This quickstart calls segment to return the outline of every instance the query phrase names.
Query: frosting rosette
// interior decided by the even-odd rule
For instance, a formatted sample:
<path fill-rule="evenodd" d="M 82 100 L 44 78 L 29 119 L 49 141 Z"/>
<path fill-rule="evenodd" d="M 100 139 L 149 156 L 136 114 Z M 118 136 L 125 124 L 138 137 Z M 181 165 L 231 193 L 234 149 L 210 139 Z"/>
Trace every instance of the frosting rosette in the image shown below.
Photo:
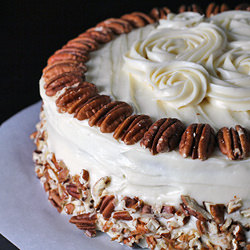
<path fill-rule="evenodd" d="M 135 69 L 146 70 L 146 66 L 152 62 L 167 62 L 175 60 L 203 63 L 208 59 L 211 54 L 215 56 L 219 55 L 226 46 L 226 36 L 222 29 L 215 25 L 208 23 L 200 23 L 194 27 L 174 28 L 176 29 L 160 27 L 161 25 L 154 31 L 143 41 L 136 41 L 128 53 L 127 53 L 125 58 Z"/>
<path fill-rule="evenodd" d="M 211 17 L 210 21 L 216 24 L 221 26 L 225 31 L 227 34 L 229 41 L 242 40 L 249 40 L 250 38 L 250 13 L 247 11 L 227 11 L 220 14 Z"/>
<path fill-rule="evenodd" d="M 198 104 L 205 98 L 207 90 L 208 78 L 208 74 L 204 67 L 200 65 L 191 62 L 181 61 L 176 61 L 174 62 L 161 64 L 152 68 L 148 73 L 147 82 L 151 85 L 154 90 L 155 95 L 158 100 L 163 100 L 173 107 L 178 108 L 190 105 L 194 105 Z"/>
<path fill-rule="evenodd" d="M 234 111 L 245 111 L 250 110 L 250 51 L 241 50 L 241 48 L 236 48 L 231 50 L 219 57 L 213 61 L 212 58 L 208 61 L 207 66 L 209 70 L 211 81 L 208 93 L 209 101 L 223 108 L 227 108 Z"/>

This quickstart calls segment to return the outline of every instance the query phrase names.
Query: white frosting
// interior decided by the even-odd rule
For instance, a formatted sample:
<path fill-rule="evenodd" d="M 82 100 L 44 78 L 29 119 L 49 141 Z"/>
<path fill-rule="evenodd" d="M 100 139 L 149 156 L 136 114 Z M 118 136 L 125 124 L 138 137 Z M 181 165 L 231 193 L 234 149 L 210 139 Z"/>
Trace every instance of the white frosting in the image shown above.
<path fill-rule="evenodd" d="M 226 29 L 228 25 L 218 26 L 221 22 L 220 15 L 203 23 L 204 18 L 197 14 L 186 13 L 175 16 L 171 14 L 168 20 L 161 21 L 159 27 L 151 25 L 145 27 L 120 36 L 100 49 L 90 54 L 90 60 L 87 64 L 86 80 L 95 83 L 98 87 L 101 93 L 111 95 L 113 99 L 123 100 L 133 105 L 135 112 L 148 114 L 155 120 L 161 117 L 176 117 L 188 124 L 196 122 L 204 122 L 209 123 L 216 129 L 223 126 L 232 126 L 240 124 L 246 127 L 250 124 L 249 107 L 249 88 L 247 80 L 249 74 L 248 63 L 249 59 L 248 54 L 242 51 L 244 47 L 238 48 L 235 39 L 233 44 L 228 39 Z M 217 151 L 206 161 L 202 161 L 182 158 L 177 151 L 152 155 L 138 144 L 127 146 L 123 142 L 114 140 L 111 134 L 104 134 L 96 127 L 89 127 L 88 121 L 79 121 L 69 114 L 58 113 L 54 98 L 46 96 L 43 86 L 44 82 L 42 78 L 39 85 L 44 104 L 44 110 L 47 118 L 48 144 L 49 150 L 55 152 L 57 159 L 62 159 L 69 168 L 72 174 L 79 174 L 83 168 L 89 171 L 92 185 L 100 178 L 104 176 L 110 176 L 112 180 L 108 190 L 118 195 L 138 196 L 146 202 L 156 205 L 167 203 L 175 205 L 179 203 L 180 194 L 187 194 L 195 198 L 198 202 L 207 201 L 226 203 L 236 195 L 242 198 L 246 206 L 250 206 L 250 160 L 232 161 Z M 226 15 L 233 24 L 232 18 L 235 14 Z M 250 13 L 245 15 L 250 19 Z"/>

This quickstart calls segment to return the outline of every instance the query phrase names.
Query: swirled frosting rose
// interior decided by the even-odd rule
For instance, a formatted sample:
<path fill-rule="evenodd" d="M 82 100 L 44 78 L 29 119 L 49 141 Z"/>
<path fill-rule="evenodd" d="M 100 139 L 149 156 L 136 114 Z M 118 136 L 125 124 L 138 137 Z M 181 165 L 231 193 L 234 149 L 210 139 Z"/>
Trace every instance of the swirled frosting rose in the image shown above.
<path fill-rule="evenodd" d="M 149 34 L 147 38 L 142 41 L 136 41 L 130 50 L 125 55 L 126 69 L 138 77 L 145 83 L 150 83 L 157 99 L 163 101 L 176 108 L 187 106 L 198 105 L 206 99 L 211 103 L 222 108 L 226 108 L 233 111 L 245 111 L 250 110 L 250 42 L 247 40 L 250 36 L 250 13 L 245 11 L 229 11 L 208 19 L 196 13 L 184 13 L 177 15 L 170 14 L 167 20 L 161 20 L 156 29 Z M 148 71 L 150 77 L 146 77 Z"/>
<path fill-rule="evenodd" d="M 200 65 L 194 63 L 182 61 L 176 61 L 172 63 L 168 63 L 160 64 L 158 67 L 156 66 L 151 69 L 149 69 L 147 81 L 153 88 L 157 97 L 161 100 L 167 101 L 170 105 L 178 108 L 189 105 L 194 105 L 200 103 L 204 98 L 206 94 L 207 88 L 208 78 L 208 74 L 206 70 Z"/>

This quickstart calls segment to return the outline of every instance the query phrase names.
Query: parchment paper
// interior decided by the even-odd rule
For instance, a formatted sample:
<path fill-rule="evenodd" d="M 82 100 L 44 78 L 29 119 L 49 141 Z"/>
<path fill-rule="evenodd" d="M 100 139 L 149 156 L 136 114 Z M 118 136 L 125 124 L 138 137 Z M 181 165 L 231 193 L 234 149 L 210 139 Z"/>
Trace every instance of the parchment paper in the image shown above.
<path fill-rule="evenodd" d="M 85 236 L 84 233 L 69 222 L 70 216 L 59 214 L 55 208 L 48 202 L 46 193 L 35 174 L 32 158 L 32 153 L 35 148 L 33 141 L 29 139 L 30 134 L 35 131 L 35 125 L 39 120 L 39 113 L 42 102 L 39 102 L 17 114 L 2 124 L 0 128 L 0 188 L 1 192 L 0 197 L 0 233 L 8 239 L 19 248 L 23 250 L 60 250 L 76 250 L 80 249 L 87 250 L 126 250 L 131 249 L 124 245 L 120 245 L 119 243 L 110 241 L 110 237 L 102 233 L 98 233 L 98 236 L 92 239 Z"/>

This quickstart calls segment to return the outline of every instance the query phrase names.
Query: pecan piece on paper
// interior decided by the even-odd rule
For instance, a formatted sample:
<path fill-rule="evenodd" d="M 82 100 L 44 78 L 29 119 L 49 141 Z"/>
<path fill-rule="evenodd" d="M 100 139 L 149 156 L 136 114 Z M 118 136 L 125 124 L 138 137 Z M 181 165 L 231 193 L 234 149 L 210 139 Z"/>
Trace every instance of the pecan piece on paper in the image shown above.
<path fill-rule="evenodd" d="M 132 26 L 136 28 L 143 27 L 148 24 L 153 23 L 156 21 L 153 18 L 146 14 L 139 12 L 134 12 L 132 13 L 123 15 L 121 18 L 122 19 L 128 21 Z"/>
<path fill-rule="evenodd" d="M 217 134 L 217 139 L 220 150 L 223 154 L 227 155 L 227 157 L 231 160 L 243 159 L 248 156 L 249 156 L 250 148 L 250 140 L 249 131 L 239 125 L 236 125 L 235 128 L 230 128 L 224 127 L 219 130 Z"/>
<path fill-rule="evenodd" d="M 214 149 L 216 140 L 214 131 L 209 124 L 190 124 L 186 129 L 182 136 L 181 141 L 179 145 L 179 151 L 182 156 L 186 158 L 186 157 L 191 156 L 193 160 L 194 159 L 206 160 L 212 153 Z"/>
<path fill-rule="evenodd" d="M 97 215 L 95 214 L 86 213 L 78 215 L 71 217 L 71 218 L 69 221 L 69 222 L 76 225 L 78 229 L 85 230 L 85 234 L 88 236 L 92 237 L 96 235 L 96 227 Z"/>
<path fill-rule="evenodd" d="M 131 145 L 141 140 L 145 133 L 152 124 L 152 120 L 149 116 L 145 115 L 132 115 L 125 119 L 116 129 L 113 135 L 114 138 L 117 139 L 121 138 L 121 139 L 125 144 L 130 145 Z"/>
<path fill-rule="evenodd" d="M 80 74 L 84 79 L 84 73 L 85 73 L 87 69 L 84 63 L 75 61 L 76 60 L 66 60 L 62 61 L 57 61 L 54 63 L 46 66 L 43 70 L 43 77 L 45 81 L 45 82 L 49 82 L 58 77 L 58 75 L 64 74 L 67 73 L 75 73 Z"/>
<path fill-rule="evenodd" d="M 75 117 L 79 120 L 89 119 L 92 116 L 105 105 L 111 102 L 111 98 L 109 96 L 105 95 L 95 95 L 86 102 L 84 104 L 80 105 L 76 108 L 74 117 Z"/>
<path fill-rule="evenodd" d="M 87 82 L 82 82 L 75 87 L 71 87 L 67 89 L 64 93 L 59 96 L 56 101 L 56 105 L 59 109 L 59 112 L 67 112 L 71 114 L 75 112 L 79 107 L 80 106 L 86 103 L 93 97 L 98 95 L 96 86 L 94 84 Z"/>
<path fill-rule="evenodd" d="M 96 125 L 100 127 L 101 132 L 106 133 L 110 133 L 114 131 L 120 123 L 122 123 L 128 116 L 132 114 L 133 110 L 131 106 L 128 104 L 124 102 L 119 101 L 115 101 L 109 103 L 105 105 L 94 114 L 89 120 L 89 125 L 92 126 Z"/>
<path fill-rule="evenodd" d="M 221 13 L 230 9 L 228 5 L 224 3 L 220 5 L 217 4 L 213 2 L 209 4 L 206 9 L 206 16 L 209 17 L 213 16 L 217 14 Z"/>
<path fill-rule="evenodd" d="M 166 7 L 160 8 L 155 7 L 157 8 L 153 8 L 150 13 L 150 16 L 156 20 L 162 19 L 166 19 L 168 14 L 172 12 L 171 11 L 169 8 Z"/>
<path fill-rule="evenodd" d="M 145 148 L 149 148 L 152 154 L 154 155 L 161 152 L 170 151 L 176 148 L 181 138 L 182 134 L 184 130 L 184 126 L 182 122 L 177 119 L 173 118 L 163 118 L 153 123 L 149 129 L 144 135 L 143 139 L 141 140 L 140 145 Z"/>

